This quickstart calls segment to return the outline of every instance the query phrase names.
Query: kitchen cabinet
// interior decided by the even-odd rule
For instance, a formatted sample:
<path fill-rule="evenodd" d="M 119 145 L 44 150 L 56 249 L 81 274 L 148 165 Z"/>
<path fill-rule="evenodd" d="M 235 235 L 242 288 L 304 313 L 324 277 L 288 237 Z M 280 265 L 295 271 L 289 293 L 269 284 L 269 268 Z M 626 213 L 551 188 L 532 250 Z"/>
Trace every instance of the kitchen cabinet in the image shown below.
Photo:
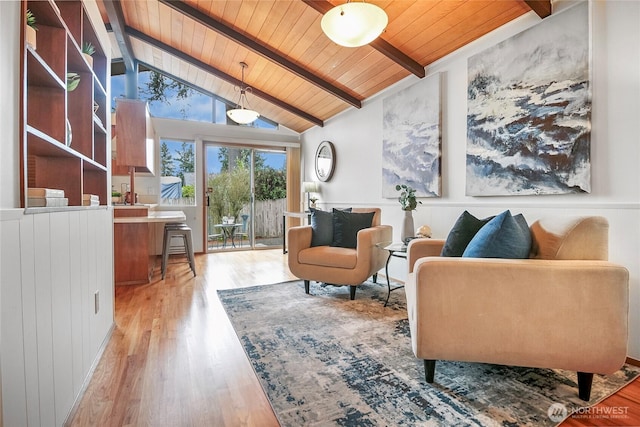
<path fill-rule="evenodd" d="M 135 172 L 145 172 L 153 175 L 155 171 L 154 163 L 155 155 L 155 135 L 146 101 L 123 98 L 117 98 L 116 103 L 116 110 L 115 131 L 116 137 L 114 165 L 112 175 L 128 175 L 130 166 L 135 167 Z"/>

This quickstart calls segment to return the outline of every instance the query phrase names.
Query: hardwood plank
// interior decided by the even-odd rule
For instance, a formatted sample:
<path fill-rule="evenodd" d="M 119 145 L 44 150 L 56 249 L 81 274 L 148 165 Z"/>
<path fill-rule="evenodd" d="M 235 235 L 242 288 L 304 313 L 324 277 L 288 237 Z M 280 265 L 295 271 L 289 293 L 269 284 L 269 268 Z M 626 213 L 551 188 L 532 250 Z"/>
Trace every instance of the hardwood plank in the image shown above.
<path fill-rule="evenodd" d="M 68 426 L 109 425 L 278 426 L 277 421 L 217 296 L 217 289 L 281 282 L 294 279 L 288 270 L 285 255 L 277 249 L 271 250 L 196 255 L 198 276 L 193 278 L 186 263 L 169 265 L 165 281 L 160 280 L 159 268 L 155 269 L 152 283 L 145 285 L 116 287 L 116 328 L 81 402 Z"/>
<path fill-rule="evenodd" d="M 295 279 L 288 270 L 286 258 L 280 249 L 269 250 L 226 252 L 196 255 L 198 276 L 193 278 L 187 264 L 170 264 L 165 281 L 160 280 L 160 270 L 156 268 L 151 284 L 115 287 L 116 328 L 90 383 L 73 417 L 69 422 L 69 426 L 109 425 L 272 426 L 277 426 L 278 422 L 217 296 L 217 290 L 281 282 Z M 637 425 L 640 418 L 640 379 L 599 404 L 611 407 L 628 407 L 628 420 L 616 418 L 616 424 L 624 426 Z M 570 419 L 562 423 L 563 427 L 605 425 L 594 419 Z"/>

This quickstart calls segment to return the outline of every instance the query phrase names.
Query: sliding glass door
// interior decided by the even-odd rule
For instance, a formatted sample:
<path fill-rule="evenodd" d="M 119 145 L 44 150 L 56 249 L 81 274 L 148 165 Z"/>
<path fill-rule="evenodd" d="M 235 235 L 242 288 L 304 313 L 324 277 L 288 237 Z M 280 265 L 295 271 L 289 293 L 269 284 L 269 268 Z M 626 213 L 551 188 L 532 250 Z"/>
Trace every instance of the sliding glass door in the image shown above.
<path fill-rule="evenodd" d="M 278 247 L 282 245 L 283 232 L 282 227 L 282 217 L 286 204 L 286 154 L 284 150 L 268 150 L 209 143 L 205 143 L 206 222 L 208 251 L 231 250 Z"/>

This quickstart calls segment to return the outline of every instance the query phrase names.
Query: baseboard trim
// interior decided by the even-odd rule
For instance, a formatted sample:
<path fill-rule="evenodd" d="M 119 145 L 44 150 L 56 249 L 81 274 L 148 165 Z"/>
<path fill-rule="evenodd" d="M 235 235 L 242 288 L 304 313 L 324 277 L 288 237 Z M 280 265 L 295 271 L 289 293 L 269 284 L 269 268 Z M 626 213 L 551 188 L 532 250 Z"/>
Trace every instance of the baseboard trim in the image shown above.
<path fill-rule="evenodd" d="M 640 360 L 629 357 L 626 358 L 626 363 L 635 366 L 639 366 L 640 368 Z"/>
<path fill-rule="evenodd" d="M 91 366 L 86 376 L 84 381 L 71 409 L 68 414 L 63 424 L 66 427 L 70 426 L 70 423 L 77 411 L 80 403 L 86 391 L 96 369 L 101 359 L 115 329 L 116 325 L 115 321 L 114 321 L 105 337 Z"/>

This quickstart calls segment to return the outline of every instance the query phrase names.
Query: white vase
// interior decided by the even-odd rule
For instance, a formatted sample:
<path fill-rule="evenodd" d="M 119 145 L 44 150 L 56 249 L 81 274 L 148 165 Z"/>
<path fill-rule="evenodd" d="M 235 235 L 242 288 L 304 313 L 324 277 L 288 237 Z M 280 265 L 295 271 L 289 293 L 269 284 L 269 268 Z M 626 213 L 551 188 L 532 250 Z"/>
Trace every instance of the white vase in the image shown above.
<path fill-rule="evenodd" d="M 405 210 L 404 212 L 405 214 L 401 231 L 401 239 L 403 243 L 407 243 L 407 238 L 414 237 L 414 222 L 411 210 Z"/>

